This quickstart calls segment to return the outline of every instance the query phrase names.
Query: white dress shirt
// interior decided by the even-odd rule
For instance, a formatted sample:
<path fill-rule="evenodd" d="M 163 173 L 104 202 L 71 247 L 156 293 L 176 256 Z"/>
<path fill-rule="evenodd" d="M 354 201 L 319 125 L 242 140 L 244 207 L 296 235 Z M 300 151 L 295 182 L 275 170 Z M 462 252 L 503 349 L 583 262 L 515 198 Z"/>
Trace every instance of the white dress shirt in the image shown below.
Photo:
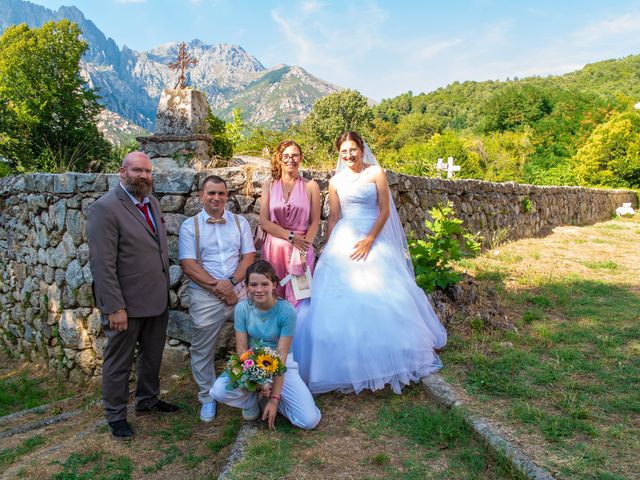
<path fill-rule="evenodd" d="M 196 217 L 199 223 L 199 244 L 203 268 L 216 279 L 227 279 L 233 275 L 238 266 L 241 256 L 255 251 L 251 229 L 247 220 L 241 215 L 237 216 L 240 226 L 240 232 L 233 214 L 225 209 L 223 216 L 227 222 L 212 224 L 206 222 L 209 216 L 204 209 Z M 194 223 L 194 218 L 189 218 L 182 223 L 179 234 L 179 260 L 190 259 L 197 260 Z M 193 288 L 202 288 L 191 280 L 190 285 Z"/>

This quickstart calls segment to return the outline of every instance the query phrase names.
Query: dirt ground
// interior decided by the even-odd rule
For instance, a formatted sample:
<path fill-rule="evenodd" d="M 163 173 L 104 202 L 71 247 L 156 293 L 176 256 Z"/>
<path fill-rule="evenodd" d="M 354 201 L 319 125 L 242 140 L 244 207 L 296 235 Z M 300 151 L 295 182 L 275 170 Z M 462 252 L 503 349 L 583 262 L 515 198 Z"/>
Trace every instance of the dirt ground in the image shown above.
<path fill-rule="evenodd" d="M 105 472 L 111 468 L 111 462 L 128 458 L 131 462 L 130 475 L 120 477 L 98 476 L 81 477 L 70 475 L 59 478 L 128 478 L 137 479 L 216 478 L 223 465 L 240 424 L 240 414 L 230 409 L 221 411 L 214 422 L 207 424 L 198 421 L 199 405 L 196 398 L 196 389 L 188 368 L 162 379 L 162 398 L 182 406 L 180 413 L 169 415 L 152 415 L 137 417 L 131 409 L 134 401 L 130 400 L 129 420 L 135 432 L 134 439 L 128 442 L 114 439 L 108 430 L 99 404 L 99 385 L 87 385 L 80 388 L 71 385 L 68 392 L 74 396 L 71 400 L 55 404 L 54 408 L 42 414 L 31 414 L 9 422 L 0 422 L 0 432 L 67 412 L 79 412 L 76 416 L 65 421 L 42 428 L 0 439 L 0 450 L 16 449 L 35 437 L 41 437 L 39 445 L 31 452 L 21 456 L 9 465 L 3 466 L 2 479 L 48 479 L 58 473 L 72 471 L 69 459 L 90 457 L 99 454 L 99 458 L 89 461 L 78 469 L 78 473 L 87 472 L 93 469 Z M 6 377 L 26 368 L 13 361 L 4 358 L 1 376 Z"/>

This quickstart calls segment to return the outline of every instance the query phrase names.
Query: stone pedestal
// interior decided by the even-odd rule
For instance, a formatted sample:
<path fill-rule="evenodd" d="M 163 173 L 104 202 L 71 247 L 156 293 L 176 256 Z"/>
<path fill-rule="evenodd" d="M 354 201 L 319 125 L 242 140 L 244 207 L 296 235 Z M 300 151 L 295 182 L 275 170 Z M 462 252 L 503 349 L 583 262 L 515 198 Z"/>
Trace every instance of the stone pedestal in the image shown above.
<path fill-rule="evenodd" d="M 142 149 L 151 158 L 155 171 L 159 172 L 182 168 L 190 168 L 196 170 L 210 169 L 222 166 L 220 158 L 211 157 L 211 138 L 207 133 L 207 123 L 206 119 L 209 112 L 209 105 L 205 95 L 201 91 L 189 89 L 164 90 L 159 101 L 156 123 L 156 130 L 153 135 L 144 137 L 136 137 Z"/>
<path fill-rule="evenodd" d="M 187 136 L 197 134 L 205 134 L 207 130 L 207 124 L 206 120 L 209 110 L 209 105 L 206 96 L 200 91 L 187 88 L 188 89 L 164 90 L 159 101 L 156 120 L 156 128 L 155 135 L 179 135 Z"/>

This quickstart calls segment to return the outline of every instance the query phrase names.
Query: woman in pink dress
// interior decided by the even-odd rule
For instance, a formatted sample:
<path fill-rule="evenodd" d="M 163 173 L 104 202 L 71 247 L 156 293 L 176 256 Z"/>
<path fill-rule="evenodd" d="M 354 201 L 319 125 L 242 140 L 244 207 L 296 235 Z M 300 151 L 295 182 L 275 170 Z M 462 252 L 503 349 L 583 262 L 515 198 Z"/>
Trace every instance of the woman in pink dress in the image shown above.
<path fill-rule="evenodd" d="M 292 140 L 285 140 L 279 144 L 271 164 L 271 177 L 263 183 L 260 204 L 260 225 L 266 234 L 261 254 L 261 258 L 272 264 L 280 280 L 290 275 L 303 275 L 307 266 L 312 273 L 315 261 L 315 255 L 313 244 L 319 226 L 320 216 L 320 193 L 318 184 L 313 180 L 306 179 L 301 176 L 299 169 L 303 157 L 300 146 Z M 276 291 L 277 295 L 286 299 L 295 306 L 298 302 L 295 298 L 290 280 L 283 287 L 278 284 Z"/>

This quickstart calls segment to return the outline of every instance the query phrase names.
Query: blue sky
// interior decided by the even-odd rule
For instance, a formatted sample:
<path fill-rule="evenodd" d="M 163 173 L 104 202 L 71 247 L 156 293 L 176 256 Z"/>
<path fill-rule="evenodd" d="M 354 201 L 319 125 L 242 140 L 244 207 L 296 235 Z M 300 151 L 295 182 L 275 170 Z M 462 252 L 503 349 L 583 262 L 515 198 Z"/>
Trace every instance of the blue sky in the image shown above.
<path fill-rule="evenodd" d="M 594 61 L 640 54 L 640 1 L 604 0 L 509 1 L 487 0 L 387 0 L 312 0 L 300 1 L 272 0 L 34 0 L 38 3 L 54 10 L 63 5 L 75 5 L 120 47 L 126 45 L 135 50 L 146 50 L 167 42 L 191 40 L 197 38 L 209 44 L 224 43 L 239 44 L 267 67 L 282 63 L 300 66 L 324 80 L 349 88 L 353 88 L 376 100 L 393 97 L 410 90 L 415 93 L 427 92 L 456 81 L 498 79 L 567 73 Z"/>

